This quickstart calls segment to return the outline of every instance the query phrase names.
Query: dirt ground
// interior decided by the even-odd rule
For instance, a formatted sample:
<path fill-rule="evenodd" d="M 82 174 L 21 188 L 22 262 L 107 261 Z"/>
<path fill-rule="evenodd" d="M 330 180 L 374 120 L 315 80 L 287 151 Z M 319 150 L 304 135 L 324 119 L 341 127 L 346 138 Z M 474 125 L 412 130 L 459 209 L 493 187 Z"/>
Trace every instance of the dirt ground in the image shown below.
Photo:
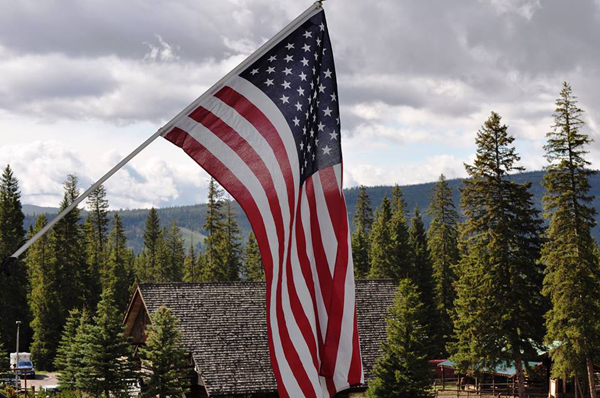
<path fill-rule="evenodd" d="M 30 378 L 21 380 L 21 389 L 25 389 L 25 385 L 29 390 L 33 387 L 35 387 L 35 391 L 39 391 L 42 386 L 47 385 L 45 386 L 57 385 L 58 383 L 57 377 L 58 373 L 47 373 L 43 374 L 36 374 L 35 379 Z"/>

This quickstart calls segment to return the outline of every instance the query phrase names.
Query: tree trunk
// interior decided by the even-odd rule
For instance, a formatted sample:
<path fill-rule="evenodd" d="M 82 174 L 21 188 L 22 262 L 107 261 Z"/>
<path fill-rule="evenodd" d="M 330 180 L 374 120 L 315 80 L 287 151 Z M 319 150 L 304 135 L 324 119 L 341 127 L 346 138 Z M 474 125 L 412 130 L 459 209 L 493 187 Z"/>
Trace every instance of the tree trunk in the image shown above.
<path fill-rule="evenodd" d="M 590 356 L 588 355 L 586 359 L 587 371 L 590 394 L 590 398 L 597 398 L 596 390 L 595 386 L 595 382 L 594 365 Z"/>
<path fill-rule="evenodd" d="M 525 380 L 523 368 L 522 359 L 520 355 L 517 355 L 515 359 L 515 366 L 517 374 L 518 386 L 518 394 L 519 398 L 525 398 Z"/>

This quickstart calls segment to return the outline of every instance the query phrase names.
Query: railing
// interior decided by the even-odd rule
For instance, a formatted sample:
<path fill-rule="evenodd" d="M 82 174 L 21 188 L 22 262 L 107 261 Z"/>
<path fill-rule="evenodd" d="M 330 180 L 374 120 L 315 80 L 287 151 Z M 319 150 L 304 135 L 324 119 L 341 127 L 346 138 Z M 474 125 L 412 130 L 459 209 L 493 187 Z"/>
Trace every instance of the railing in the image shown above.
<path fill-rule="evenodd" d="M 513 382 L 504 383 L 494 382 L 482 382 L 476 381 L 475 384 L 464 383 L 462 379 L 446 379 L 442 380 L 436 380 L 433 386 L 435 391 L 435 397 L 479 397 L 484 398 L 513 397 L 518 396 L 518 385 Z M 548 393 L 543 382 L 527 382 L 525 390 L 525 398 L 546 398 Z"/>

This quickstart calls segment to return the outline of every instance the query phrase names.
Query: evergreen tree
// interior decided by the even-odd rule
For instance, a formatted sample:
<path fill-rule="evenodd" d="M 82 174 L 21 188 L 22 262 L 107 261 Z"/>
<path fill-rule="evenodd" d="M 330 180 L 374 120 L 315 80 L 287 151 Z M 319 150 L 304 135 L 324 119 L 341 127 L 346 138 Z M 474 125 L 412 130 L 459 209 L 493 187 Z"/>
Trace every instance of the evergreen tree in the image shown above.
<path fill-rule="evenodd" d="M 144 248 L 141 254 L 136 261 L 136 277 L 138 281 L 142 283 L 147 282 L 154 282 L 156 279 L 156 274 L 159 270 L 160 264 L 160 256 L 164 238 L 162 232 L 158 215 L 155 208 L 151 208 L 147 217 L 143 236 Z"/>
<path fill-rule="evenodd" d="M 516 164 L 520 159 L 512 145 L 514 138 L 508 134 L 506 125 L 502 125 L 500 116 L 493 112 L 477 135 L 477 154 L 473 165 L 465 165 L 471 180 L 464 180 L 464 187 L 461 191 L 463 209 L 467 218 L 462 231 L 461 244 L 465 253 L 460 264 L 460 277 L 457 285 L 456 316 L 455 324 L 457 339 L 451 359 L 464 371 L 468 369 L 475 371 L 485 368 L 491 369 L 500 363 L 514 362 L 517 373 L 520 397 L 524 396 L 524 382 L 523 359 L 537 356 L 536 348 L 540 347 L 544 331 L 542 315 L 545 309 L 545 303 L 540 294 L 543 269 L 538 263 L 541 241 L 541 222 L 532 202 L 532 196 L 528 190 L 531 184 L 519 184 L 510 180 L 508 173 L 521 170 Z"/>
<path fill-rule="evenodd" d="M 22 259 L 18 259 L 11 264 L 11 277 L 0 272 L 0 320 L 0 343 L 7 347 L 15 347 L 15 338 L 14 327 L 17 320 L 22 321 L 21 341 L 22 347 L 28 347 L 31 334 L 29 326 L 30 316 L 27 300 L 27 295 L 29 288 L 25 263 Z M 11 168 L 7 165 L 0 178 L 0 259 L 10 256 L 24 243 L 25 231 L 23 227 L 24 215 L 22 211 L 18 181 L 14 176 Z"/>
<path fill-rule="evenodd" d="M 184 392 L 189 380 L 181 376 L 186 374 L 187 360 L 188 356 L 182 346 L 178 319 L 165 307 L 160 307 L 151 317 L 151 323 L 147 329 L 147 338 L 145 346 L 140 348 L 140 356 L 142 360 L 142 365 L 150 371 L 150 375 L 144 378 L 144 389 L 141 394 L 145 397 L 153 397 L 157 395 L 161 398 L 172 396 L 181 396 Z"/>
<path fill-rule="evenodd" d="M 373 214 L 370 199 L 364 186 L 361 186 L 357 201 L 355 212 L 353 217 L 354 231 L 351 238 L 352 254 L 356 278 L 361 279 L 366 278 L 369 273 L 370 265 L 370 243 L 369 236 L 373 223 Z"/>
<path fill-rule="evenodd" d="M 256 281 L 265 280 L 265 276 L 258 244 L 255 237 L 253 233 L 249 233 L 248 240 L 245 247 L 244 254 L 244 275 L 246 280 L 252 281 Z"/>
<path fill-rule="evenodd" d="M 175 220 L 173 220 L 171 228 L 164 233 L 164 260 L 161 265 L 160 276 L 159 282 L 179 282 L 183 280 L 183 269 L 185 257 L 184 242 L 181 232 Z"/>
<path fill-rule="evenodd" d="M 392 203 L 391 234 L 395 264 L 395 280 L 399 280 L 403 278 L 412 278 L 414 273 L 413 262 L 413 254 L 408 230 L 408 226 L 405 209 L 406 207 L 402 191 L 397 184 L 392 191 Z"/>
<path fill-rule="evenodd" d="M 375 378 L 370 382 L 366 397 L 373 398 L 416 398 L 433 396 L 430 391 L 432 379 L 432 374 L 427 359 L 426 313 L 417 288 L 409 279 L 402 279 L 392 305 L 389 309 L 389 315 L 387 319 L 387 340 L 382 344 L 383 354 L 377 361 L 373 371 Z"/>
<path fill-rule="evenodd" d="M 69 314 L 64 327 L 54 363 L 55 368 L 59 371 L 59 383 L 62 388 L 71 390 L 75 388 L 76 376 L 81 367 L 81 349 L 76 340 L 78 331 L 81 327 L 89 322 L 89 316 L 86 310 L 73 309 Z"/>
<path fill-rule="evenodd" d="M 121 219 L 117 213 L 114 213 L 113 227 L 108 240 L 108 255 L 107 274 L 103 283 L 104 288 L 113 292 L 114 296 L 115 304 L 121 312 L 125 311 L 129 302 L 131 292 L 134 281 L 132 266 L 133 258 L 133 254 L 131 250 L 127 248 L 127 240 Z"/>
<path fill-rule="evenodd" d="M 196 266 L 197 257 L 196 256 L 194 246 L 192 241 L 189 249 L 184 261 L 184 271 L 183 282 L 197 282 L 199 278 L 198 277 L 198 270 Z"/>
<path fill-rule="evenodd" d="M 90 278 L 86 264 L 85 239 L 82 226 L 80 209 L 76 207 L 55 224 L 50 233 L 50 245 L 53 253 L 54 267 L 58 277 L 59 285 L 57 290 L 61 309 L 61 316 L 55 320 L 62 327 L 70 310 L 74 308 L 80 308 L 92 299 L 89 288 Z M 60 212 L 68 207 L 79 195 L 77 184 L 77 176 L 69 175 L 64 186 L 65 191 L 63 199 L 60 205 Z"/>
<path fill-rule="evenodd" d="M 207 207 L 207 213 L 205 223 L 203 227 L 207 234 L 204 242 L 205 250 L 203 257 L 204 263 L 202 269 L 201 280 L 206 282 L 213 281 L 225 281 L 229 279 L 230 275 L 227 265 L 227 253 L 225 252 L 227 247 L 226 238 L 226 222 L 224 210 L 223 192 L 218 186 L 215 180 L 211 178 L 209 185 L 209 189 Z"/>
<path fill-rule="evenodd" d="M 587 377 L 591 396 L 596 397 L 593 363 L 598 362 L 600 349 L 600 300 L 596 297 L 600 287 L 600 269 L 591 230 L 596 224 L 594 217 L 596 211 L 592 204 L 594 198 L 590 193 L 589 178 L 596 172 L 589 169 L 590 162 L 585 159 L 587 145 L 591 143 L 590 137 L 581 131 L 584 126 L 581 116 L 583 112 L 578 106 L 570 85 L 565 82 L 556 103 L 553 130 L 547 134 L 548 142 L 545 147 L 547 160 L 551 163 L 546 168 L 543 184 L 548 193 L 543 198 L 545 214 L 550 220 L 542 253 L 542 262 L 547 266 L 543 292 L 551 300 L 552 308 L 546 315 L 547 343 L 553 345 L 550 355 L 553 360 L 553 374 L 558 377 L 564 376 Z"/>
<path fill-rule="evenodd" d="M 82 366 L 76 376 L 76 386 L 83 391 L 95 396 L 103 394 L 107 398 L 111 396 L 122 396 L 127 392 L 129 384 L 133 383 L 136 375 L 133 368 L 131 346 L 129 342 L 124 336 L 124 327 L 122 323 L 122 316 L 114 304 L 112 292 L 108 290 L 103 292 L 92 324 L 89 328 L 82 349 Z"/>
<path fill-rule="evenodd" d="M 85 225 L 86 245 L 89 272 L 89 283 L 88 287 L 90 296 L 88 303 L 92 309 L 95 307 L 98 301 L 103 287 L 100 282 L 106 278 L 107 270 L 107 259 L 108 255 L 107 248 L 109 224 L 108 213 L 109 206 L 106 197 L 106 189 L 101 185 L 91 193 L 87 198 L 88 214 Z"/>
<path fill-rule="evenodd" d="M 444 348 L 439 331 L 439 325 L 434 320 L 439 319 L 434 298 L 433 287 L 433 273 L 430 253 L 428 247 L 427 237 L 421 214 L 416 207 L 409 228 L 409 241 L 413 254 L 413 265 L 412 267 L 415 271 L 412 279 L 418 290 L 423 304 L 423 311 L 429 321 L 425 325 L 426 338 L 428 342 L 426 346 L 428 347 L 427 354 L 428 359 L 442 358 L 444 353 Z"/>
<path fill-rule="evenodd" d="M 30 309 L 33 317 L 31 324 L 33 331 L 33 341 L 30 348 L 34 361 L 39 369 L 51 370 L 53 358 L 58 346 L 61 328 L 60 318 L 62 317 L 59 293 L 59 278 L 53 251 L 50 242 L 50 237 L 46 234 L 36 241 L 29 249 L 27 257 L 27 264 L 31 288 L 29 299 Z M 42 213 L 37 219 L 34 227 L 29 234 L 30 238 L 47 225 L 47 216 Z"/>
<path fill-rule="evenodd" d="M 236 281 L 240 279 L 239 276 L 242 265 L 242 252 L 240 232 L 233 209 L 231 200 L 227 200 L 225 203 L 226 216 L 224 232 L 225 236 L 225 246 L 224 250 L 225 256 L 225 264 L 227 272 L 227 280 L 232 281 Z"/>
<path fill-rule="evenodd" d="M 457 280 L 456 269 L 459 260 L 458 241 L 458 230 L 459 216 L 454 204 L 452 192 L 443 174 L 442 174 L 433 189 L 433 194 L 431 198 L 428 214 L 432 217 L 428 234 L 428 246 L 431 256 L 434 280 L 434 293 L 439 318 L 438 329 L 440 338 L 444 348 L 453 338 L 453 325 L 452 318 L 454 310 L 454 301 L 456 297 L 455 285 Z"/>
<path fill-rule="evenodd" d="M 370 236 L 370 255 L 371 265 L 369 275 L 370 279 L 384 278 L 396 279 L 397 274 L 394 270 L 396 265 L 392 242 L 392 232 L 390 227 L 392 215 L 391 204 L 387 196 L 384 196 L 379 209 L 377 210 L 374 223 Z"/>

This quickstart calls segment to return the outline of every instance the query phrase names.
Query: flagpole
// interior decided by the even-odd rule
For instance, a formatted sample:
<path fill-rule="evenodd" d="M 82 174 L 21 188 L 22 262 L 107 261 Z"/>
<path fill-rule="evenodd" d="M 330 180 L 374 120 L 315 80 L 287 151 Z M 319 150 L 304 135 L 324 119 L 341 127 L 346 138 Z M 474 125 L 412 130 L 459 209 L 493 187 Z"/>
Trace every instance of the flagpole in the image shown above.
<path fill-rule="evenodd" d="M 63 218 L 81 202 L 103 183 L 132 159 L 137 155 L 158 137 L 171 130 L 181 118 L 186 116 L 203 100 L 207 97 L 214 94 L 217 89 L 228 79 L 240 73 L 250 64 L 254 62 L 268 51 L 300 23 L 307 19 L 322 9 L 322 4 L 324 0 L 317 1 L 285 27 L 272 38 L 266 42 L 253 53 L 178 114 L 127 156 L 96 182 L 81 195 L 77 197 L 74 201 L 9 257 L 4 258 L 0 266 L 0 271 L 10 275 L 9 266 L 33 244 L 52 228 L 55 224 Z"/>

